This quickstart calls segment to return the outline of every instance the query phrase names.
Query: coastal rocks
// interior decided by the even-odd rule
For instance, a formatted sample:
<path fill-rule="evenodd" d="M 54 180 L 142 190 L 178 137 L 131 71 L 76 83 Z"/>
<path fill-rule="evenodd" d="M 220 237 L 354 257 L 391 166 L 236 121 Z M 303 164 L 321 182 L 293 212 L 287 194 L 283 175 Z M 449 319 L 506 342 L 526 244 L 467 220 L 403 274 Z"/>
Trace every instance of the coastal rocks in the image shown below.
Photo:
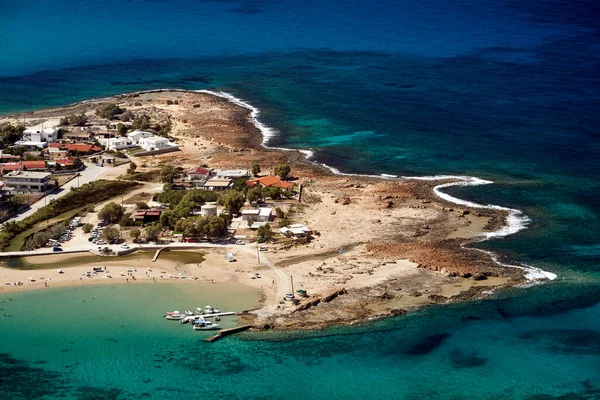
<path fill-rule="evenodd" d="M 406 314 L 407 312 L 407 310 L 403 309 L 392 309 L 391 311 L 390 309 L 389 315 L 393 316 L 397 316 Z"/>
<path fill-rule="evenodd" d="M 389 299 L 393 299 L 395 296 L 394 294 L 386 291 L 382 294 L 378 296 L 376 296 L 380 299 L 389 300 Z"/>
<path fill-rule="evenodd" d="M 432 303 L 436 304 L 440 304 L 445 303 L 449 300 L 447 297 L 441 295 L 435 294 L 431 294 L 433 295 L 429 295 L 428 298 Z"/>
<path fill-rule="evenodd" d="M 342 289 L 334 291 L 334 292 L 324 297 L 322 300 L 325 303 L 327 303 L 333 300 L 339 296 L 340 295 L 347 294 L 347 292 L 345 288 L 342 288 Z"/>
<path fill-rule="evenodd" d="M 449 276 L 475 277 L 476 280 L 482 280 L 488 277 L 507 277 L 518 281 L 523 280 L 523 270 L 516 268 L 508 268 L 500 266 L 493 261 L 489 254 L 463 247 L 469 241 L 462 239 L 445 239 L 404 243 L 392 242 L 380 242 L 367 244 L 367 249 L 376 257 L 382 259 L 394 259 L 401 258 L 408 259 L 418 264 L 418 268 L 440 271 Z"/>

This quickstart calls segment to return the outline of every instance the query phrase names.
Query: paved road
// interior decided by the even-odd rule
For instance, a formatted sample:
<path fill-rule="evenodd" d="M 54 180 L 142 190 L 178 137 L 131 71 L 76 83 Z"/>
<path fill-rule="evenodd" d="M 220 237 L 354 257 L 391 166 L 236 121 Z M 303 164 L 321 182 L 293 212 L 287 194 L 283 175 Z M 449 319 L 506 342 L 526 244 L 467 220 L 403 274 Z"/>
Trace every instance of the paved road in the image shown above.
<path fill-rule="evenodd" d="M 47 195 L 46 196 L 30 206 L 30 209 L 6 221 L 20 221 L 35 213 L 36 211 L 52 201 L 66 195 L 72 187 L 78 187 L 78 185 L 82 185 L 98 179 L 103 175 L 110 170 L 110 168 L 104 167 L 98 167 L 96 164 L 86 163 L 86 169 L 80 172 L 81 176 L 70 181 L 61 187 L 60 190 Z"/>

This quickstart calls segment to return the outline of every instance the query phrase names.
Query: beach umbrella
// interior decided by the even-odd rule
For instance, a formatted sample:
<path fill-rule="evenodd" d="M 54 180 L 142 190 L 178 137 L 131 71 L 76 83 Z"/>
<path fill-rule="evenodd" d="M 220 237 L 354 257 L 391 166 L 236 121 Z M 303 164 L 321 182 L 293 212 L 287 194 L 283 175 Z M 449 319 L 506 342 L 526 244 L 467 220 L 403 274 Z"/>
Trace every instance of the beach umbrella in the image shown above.
<path fill-rule="evenodd" d="M 33 277 L 28 277 L 29 282 L 30 281 L 34 279 Z"/>

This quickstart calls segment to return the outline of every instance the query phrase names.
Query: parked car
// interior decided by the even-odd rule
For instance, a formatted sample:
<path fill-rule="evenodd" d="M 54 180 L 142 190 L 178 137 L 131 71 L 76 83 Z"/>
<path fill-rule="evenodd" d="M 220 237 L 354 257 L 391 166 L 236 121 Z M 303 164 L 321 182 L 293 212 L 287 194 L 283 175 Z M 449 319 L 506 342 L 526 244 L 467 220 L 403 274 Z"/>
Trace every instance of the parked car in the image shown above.
<path fill-rule="evenodd" d="M 241 240 L 238 240 L 234 243 L 237 245 L 245 245 L 245 242 Z"/>
<path fill-rule="evenodd" d="M 63 251 L 64 250 L 60 247 L 57 246 L 53 247 L 53 251 L 55 252 L 59 251 Z"/>
<path fill-rule="evenodd" d="M 130 249 L 130 246 L 126 244 L 121 244 L 120 248 L 121 247 L 123 249 Z"/>
<path fill-rule="evenodd" d="M 259 249 L 261 251 L 268 251 L 267 247 L 263 246 L 260 246 Z"/>

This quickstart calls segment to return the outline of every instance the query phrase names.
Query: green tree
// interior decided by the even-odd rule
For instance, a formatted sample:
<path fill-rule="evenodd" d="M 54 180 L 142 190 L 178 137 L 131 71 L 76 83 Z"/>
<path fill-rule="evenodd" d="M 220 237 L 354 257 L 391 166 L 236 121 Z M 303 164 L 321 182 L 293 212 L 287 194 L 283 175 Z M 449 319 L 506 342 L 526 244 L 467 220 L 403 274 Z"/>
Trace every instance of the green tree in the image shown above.
<path fill-rule="evenodd" d="M 225 221 L 221 218 L 217 216 L 210 216 L 208 222 L 208 234 L 212 237 L 218 237 L 226 226 L 226 225 Z"/>
<path fill-rule="evenodd" d="M 168 229 L 174 229 L 175 225 L 179 219 L 176 213 L 172 211 L 164 211 L 161 215 L 159 221 L 160 224 L 163 228 Z"/>
<path fill-rule="evenodd" d="M 128 174 L 133 175 L 135 172 L 137 168 L 137 165 L 133 162 L 131 162 L 128 167 L 127 172 Z"/>
<path fill-rule="evenodd" d="M 149 209 L 149 205 L 145 202 L 141 201 L 136 203 L 136 208 L 139 209 Z"/>
<path fill-rule="evenodd" d="M 292 222 L 289 218 L 285 217 L 279 220 L 279 224 L 278 224 L 280 228 L 289 226 Z"/>
<path fill-rule="evenodd" d="M 79 126 L 85 126 L 87 123 L 89 119 L 87 115 L 84 114 L 86 113 L 84 113 L 77 115 L 78 114 L 73 114 L 68 116 L 69 123 L 72 125 Z"/>
<path fill-rule="evenodd" d="M 98 214 L 99 218 L 104 220 L 108 223 L 118 223 L 124 214 L 124 210 L 122 206 L 114 202 L 110 202 L 105 206 L 102 209 Z"/>
<path fill-rule="evenodd" d="M 283 180 L 287 179 L 291 171 L 291 169 L 290 165 L 286 163 L 284 163 L 277 165 L 274 169 L 274 174 L 279 177 Z"/>
<path fill-rule="evenodd" d="M 261 171 L 260 165 L 255 163 L 255 164 L 252 165 L 251 170 L 253 177 L 254 175 L 256 178 Z"/>
<path fill-rule="evenodd" d="M 73 167 L 74 169 L 78 169 L 82 167 L 84 165 L 82 161 L 79 157 L 76 157 L 73 163 Z"/>
<path fill-rule="evenodd" d="M 160 174 L 160 178 L 162 183 L 167 183 L 171 184 L 179 177 L 179 173 L 178 169 L 170 165 L 165 165 L 161 170 Z"/>
<path fill-rule="evenodd" d="M 284 212 L 283 212 L 280 207 L 276 207 L 274 211 L 275 211 L 275 213 L 276 217 L 281 218 L 285 217 L 284 216 Z"/>
<path fill-rule="evenodd" d="M 141 235 L 141 233 L 140 229 L 136 228 L 133 228 L 129 233 L 130 238 L 135 242 L 138 240 Z"/>
<path fill-rule="evenodd" d="M 273 234 L 271 227 L 269 224 L 264 224 L 258 227 L 258 236 L 263 239 L 268 240 L 272 238 Z"/>
<path fill-rule="evenodd" d="M 104 118 L 110 120 L 115 119 L 117 115 L 124 114 L 125 110 L 114 103 L 110 103 L 101 107 L 96 110 L 96 115 L 97 115 L 102 118 Z"/>
<path fill-rule="evenodd" d="M 119 238 L 120 236 L 120 230 L 114 227 L 106 227 L 102 232 L 102 238 L 107 241 L 111 241 Z"/>
<path fill-rule="evenodd" d="M 144 114 L 137 118 L 132 121 L 132 123 L 131 127 L 135 130 L 145 130 L 149 128 L 150 126 L 150 117 Z"/>
<path fill-rule="evenodd" d="M 251 203 L 253 203 L 262 198 L 262 192 L 259 184 L 251 189 L 247 192 L 247 200 Z"/>
<path fill-rule="evenodd" d="M 82 228 L 84 233 L 90 233 L 93 228 L 93 225 L 89 223 L 85 223 Z"/>
<path fill-rule="evenodd" d="M 234 191 L 230 191 L 230 192 L 226 194 L 223 198 L 222 202 L 226 209 L 230 214 L 238 214 L 241 208 L 245 204 L 245 199 L 242 193 Z"/>
<path fill-rule="evenodd" d="M 162 230 L 161 226 L 159 225 L 153 224 L 148 226 L 147 225 L 145 235 L 147 240 L 150 241 L 157 241 Z"/>
<path fill-rule="evenodd" d="M 127 126 L 121 123 L 118 123 L 117 128 L 117 133 L 121 136 L 125 136 L 128 131 L 128 130 Z"/>
<path fill-rule="evenodd" d="M 281 191 L 279 188 L 271 186 L 272 187 L 268 187 L 262 188 L 262 198 L 266 198 L 270 197 L 271 199 L 276 200 L 280 198 L 281 196 Z"/>

